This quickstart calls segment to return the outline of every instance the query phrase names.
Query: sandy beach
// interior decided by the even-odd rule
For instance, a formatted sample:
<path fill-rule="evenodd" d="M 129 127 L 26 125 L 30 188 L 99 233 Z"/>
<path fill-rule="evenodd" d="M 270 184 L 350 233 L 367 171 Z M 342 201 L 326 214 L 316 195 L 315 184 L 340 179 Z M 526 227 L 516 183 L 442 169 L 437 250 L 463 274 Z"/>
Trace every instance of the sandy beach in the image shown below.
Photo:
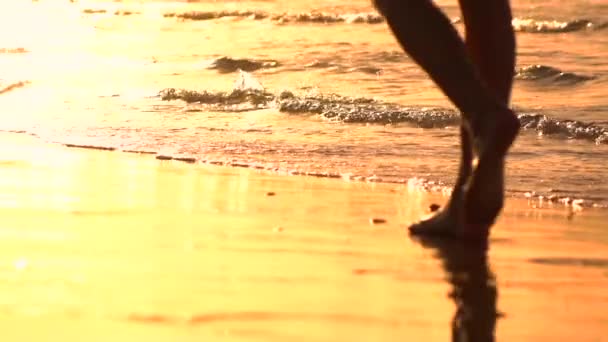
<path fill-rule="evenodd" d="M 460 244 L 416 241 L 407 236 L 405 227 L 426 212 L 430 202 L 443 203 L 446 198 L 404 186 L 278 175 L 246 169 L 156 160 L 154 156 L 72 148 L 44 143 L 26 135 L 2 134 L 0 154 L 0 317 L 4 341 L 201 341 L 384 341 L 411 340 L 444 341 L 462 333 L 479 340 L 522 341 L 606 341 L 608 321 L 608 235 L 606 210 L 588 209 L 571 213 L 560 203 L 536 209 L 521 199 L 510 199 L 492 235 L 487 256 L 480 249 Z M 373 217 L 387 222 L 373 224 Z"/>
<path fill-rule="evenodd" d="M 266 342 L 521 341 L 608 342 L 608 34 L 608 7 L 603 0 L 511 0 L 511 25 L 516 37 L 516 65 L 499 62 L 512 52 L 508 21 L 497 30 L 494 11 L 472 21 L 458 0 L 432 1 L 467 42 L 474 63 L 462 62 L 462 50 L 449 38 L 438 36 L 430 17 L 407 22 L 419 40 L 446 53 L 407 54 L 371 0 L 257 1 L 112 0 L 48 1 L 4 1 L 0 7 L 0 341 L 5 342 L 261 341 Z M 411 238 L 406 227 L 429 213 L 431 204 L 444 205 L 458 169 L 461 113 L 491 115 L 496 108 L 470 78 L 471 63 L 490 86 L 503 70 L 515 71 L 510 105 L 523 128 L 508 155 L 505 176 L 506 205 L 486 244 Z M 500 33 L 505 39 L 470 39 L 475 21 L 484 27 L 482 37 Z M 476 89 L 455 107 L 441 89 L 450 94 Z M 417 63 L 449 70 L 430 77 Z M 432 81 L 459 79 L 451 90 Z M 508 127 L 501 118 L 497 135 L 508 135 Z M 479 58 L 489 40 L 492 58 Z"/>

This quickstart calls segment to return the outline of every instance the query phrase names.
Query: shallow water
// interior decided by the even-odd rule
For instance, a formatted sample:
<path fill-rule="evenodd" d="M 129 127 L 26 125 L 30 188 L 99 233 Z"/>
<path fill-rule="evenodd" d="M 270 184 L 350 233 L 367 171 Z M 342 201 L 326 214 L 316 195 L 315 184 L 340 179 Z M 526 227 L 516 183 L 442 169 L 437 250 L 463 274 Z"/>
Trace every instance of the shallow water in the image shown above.
<path fill-rule="evenodd" d="M 407 238 L 403 226 L 416 219 L 434 197 L 414 187 L 297 177 L 279 177 L 266 172 L 158 161 L 151 156 L 92 151 L 42 145 L 37 139 L 1 134 L 0 157 L 0 319 L 3 323 L 3 338 L 12 341 L 46 341 L 50 336 L 61 341 L 190 341 L 205 338 L 214 341 L 376 341 L 419 340 L 444 341 L 468 335 L 470 341 L 544 341 L 604 341 L 608 322 L 608 257 L 604 210 L 589 209 L 570 218 L 562 205 L 535 210 L 513 199 L 493 232 L 489 254 L 473 245 L 421 242 Z M 386 224 L 369 224 L 372 217 L 386 219 Z"/>
<path fill-rule="evenodd" d="M 283 3 L 274 1 L 204 2 L 126 2 L 83 1 L 78 3 L 41 1 L 3 4 L 0 19 L 0 130 L 34 134 L 48 141 L 190 156 L 199 160 L 263 167 L 298 174 L 334 175 L 399 183 L 424 178 L 430 185 L 451 185 L 457 163 L 457 114 L 420 69 L 404 55 L 368 1 L 308 1 Z M 608 101 L 606 96 L 608 83 L 608 8 L 604 1 L 513 1 L 518 42 L 518 74 L 512 101 L 526 127 L 509 158 L 507 190 L 511 193 L 585 199 L 585 205 L 608 205 Z M 233 89 L 239 85 L 239 68 L 249 71 L 255 80 L 248 83 L 264 87 L 267 94 L 265 102 L 254 96 L 234 96 Z M 164 101 L 158 94 L 169 88 L 208 92 L 205 103 L 188 103 L 182 100 Z M 438 2 L 461 30 L 454 0 Z"/>

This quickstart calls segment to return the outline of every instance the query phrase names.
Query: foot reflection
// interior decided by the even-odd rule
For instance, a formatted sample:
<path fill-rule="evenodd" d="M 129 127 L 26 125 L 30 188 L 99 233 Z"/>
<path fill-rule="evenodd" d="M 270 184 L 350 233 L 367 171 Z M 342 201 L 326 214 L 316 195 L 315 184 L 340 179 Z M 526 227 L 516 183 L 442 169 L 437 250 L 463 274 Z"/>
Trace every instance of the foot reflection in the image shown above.
<path fill-rule="evenodd" d="M 452 321 L 452 341 L 494 341 L 494 336 L 496 321 L 498 314 L 496 307 L 497 297 L 497 289 L 495 279 L 487 263 L 487 242 L 479 243 L 466 243 L 444 239 L 424 237 L 417 239 L 424 247 L 435 250 L 448 276 L 452 289 L 450 295 L 456 306 L 456 312 Z"/>

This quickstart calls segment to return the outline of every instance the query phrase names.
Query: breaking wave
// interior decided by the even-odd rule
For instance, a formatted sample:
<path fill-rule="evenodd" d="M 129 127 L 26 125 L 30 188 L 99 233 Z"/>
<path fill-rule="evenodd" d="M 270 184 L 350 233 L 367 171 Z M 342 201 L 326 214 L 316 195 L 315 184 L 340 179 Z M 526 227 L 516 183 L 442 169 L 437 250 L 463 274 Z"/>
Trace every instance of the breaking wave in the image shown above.
<path fill-rule="evenodd" d="M 247 87 L 245 82 L 236 82 L 241 85 L 228 92 L 198 91 L 170 88 L 160 91 L 159 95 L 163 101 L 181 100 L 190 104 L 197 104 L 214 111 L 246 111 L 273 108 L 288 114 L 317 114 L 326 119 L 349 123 L 362 123 L 385 124 L 407 123 L 423 128 L 440 128 L 459 125 L 460 117 L 456 111 L 450 109 L 421 107 L 409 107 L 362 97 L 356 98 L 343 96 L 335 94 L 308 94 L 298 95 L 288 91 L 283 91 L 277 94 L 267 91 L 258 82 L 255 88 Z M 543 114 L 533 113 L 521 113 L 518 117 L 522 124 L 523 129 L 534 130 L 540 135 L 559 138 L 576 139 L 591 141 L 597 144 L 608 144 L 608 130 L 596 124 L 573 120 L 564 120 L 551 118 Z"/>
<path fill-rule="evenodd" d="M 317 114 L 327 119 L 349 123 L 372 123 L 385 124 L 408 123 L 425 128 L 437 128 L 456 125 L 460 122 L 460 118 L 455 111 L 440 108 L 408 107 L 378 101 L 374 99 L 345 97 L 337 94 L 317 95 L 312 94 L 299 96 L 289 91 L 283 91 L 278 94 L 274 94 L 265 90 L 253 89 L 235 89 L 229 92 L 197 91 L 169 88 L 161 91 L 159 95 L 164 101 L 181 100 L 191 104 L 201 104 L 214 111 L 242 111 L 275 108 L 282 112 L 292 114 Z"/>
<path fill-rule="evenodd" d="M 280 24 L 299 23 L 338 24 L 338 23 L 355 24 L 379 24 L 385 21 L 383 16 L 375 12 L 351 13 L 342 14 L 319 12 L 314 11 L 301 13 L 270 13 L 262 11 L 242 10 L 222 10 L 220 11 L 195 11 L 179 13 L 165 13 L 163 17 L 172 18 L 176 18 L 184 20 L 212 20 L 229 17 L 256 20 L 269 20 Z M 579 18 L 564 21 L 552 20 L 546 20 L 530 18 L 515 18 L 512 22 L 514 30 L 518 32 L 535 33 L 563 33 L 579 31 L 604 29 L 608 26 L 608 22 L 596 22 L 591 20 Z M 462 24 L 461 18 L 454 18 L 450 21 L 454 24 Z"/>
<path fill-rule="evenodd" d="M 568 21 L 544 20 L 538 20 L 531 18 L 521 18 L 523 19 L 515 18 L 512 22 L 515 31 L 519 32 L 534 33 L 563 33 L 590 30 L 599 30 L 608 27 L 607 23 L 595 22 L 585 19 L 576 19 Z"/>
<path fill-rule="evenodd" d="M 597 144 L 608 144 L 608 131 L 606 128 L 590 123 L 574 120 L 562 120 L 550 118 L 542 114 L 528 114 L 520 114 L 519 118 L 523 128 L 536 130 L 540 135 L 551 136 L 559 136 L 571 139 L 581 139 L 595 142 Z"/>
<path fill-rule="evenodd" d="M 239 18 L 245 18 L 255 20 L 262 20 L 267 19 L 277 23 L 319 23 L 323 24 L 340 23 L 352 23 L 375 24 L 384 22 L 383 16 L 372 12 L 367 13 L 337 14 L 317 12 L 290 14 L 292 13 L 273 14 L 265 12 L 244 10 L 242 11 L 237 10 L 235 11 L 218 11 L 200 12 L 168 13 L 164 14 L 164 17 L 188 20 L 210 20 L 228 17 Z"/>

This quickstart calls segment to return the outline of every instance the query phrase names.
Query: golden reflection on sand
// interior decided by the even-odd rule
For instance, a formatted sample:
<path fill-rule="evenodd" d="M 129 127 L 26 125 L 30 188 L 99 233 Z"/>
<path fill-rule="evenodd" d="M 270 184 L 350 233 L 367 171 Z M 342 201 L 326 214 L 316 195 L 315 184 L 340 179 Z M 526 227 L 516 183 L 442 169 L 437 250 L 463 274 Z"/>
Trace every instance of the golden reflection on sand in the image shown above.
<path fill-rule="evenodd" d="M 452 287 L 449 296 L 454 302 L 456 308 L 451 326 L 452 341 L 494 341 L 496 322 L 499 315 L 497 308 L 497 302 L 498 292 L 495 278 L 489 267 L 487 257 L 488 244 L 476 242 L 462 243 L 447 239 L 429 238 L 416 238 L 424 247 L 435 251 L 442 264 L 443 268 Z"/>
<path fill-rule="evenodd" d="M 225 341 L 255 340 L 274 341 L 294 340 L 325 341 L 340 339 L 359 341 L 425 340 L 448 341 L 512 340 L 525 341 L 572 339 L 591 342 L 604 335 L 608 298 L 604 290 L 608 282 L 606 244 L 589 237 L 606 235 L 600 228 L 606 214 L 590 211 L 568 221 L 560 210 L 546 210 L 543 217 L 530 217 L 525 204 L 513 200 L 493 233 L 489 255 L 484 248 L 440 242 L 413 241 L 407 237 L 403 226 L 420 216 L 430 202 L 443 200 L 414 190 L 395 186 L 275 175 L 236 168 L 213 167 L 155 160 L 152 156 L 76 149 L 43 144 L 29 136 L 4 134 L 0 157 L 0 318 L 6 324 L 2 335 L 11 340 L 42 340 L 51 335 L 62 340 L 190 340 L 194 337 Z M 386 219 L 385 224 L 370 224 L 373 217 Z"/>

